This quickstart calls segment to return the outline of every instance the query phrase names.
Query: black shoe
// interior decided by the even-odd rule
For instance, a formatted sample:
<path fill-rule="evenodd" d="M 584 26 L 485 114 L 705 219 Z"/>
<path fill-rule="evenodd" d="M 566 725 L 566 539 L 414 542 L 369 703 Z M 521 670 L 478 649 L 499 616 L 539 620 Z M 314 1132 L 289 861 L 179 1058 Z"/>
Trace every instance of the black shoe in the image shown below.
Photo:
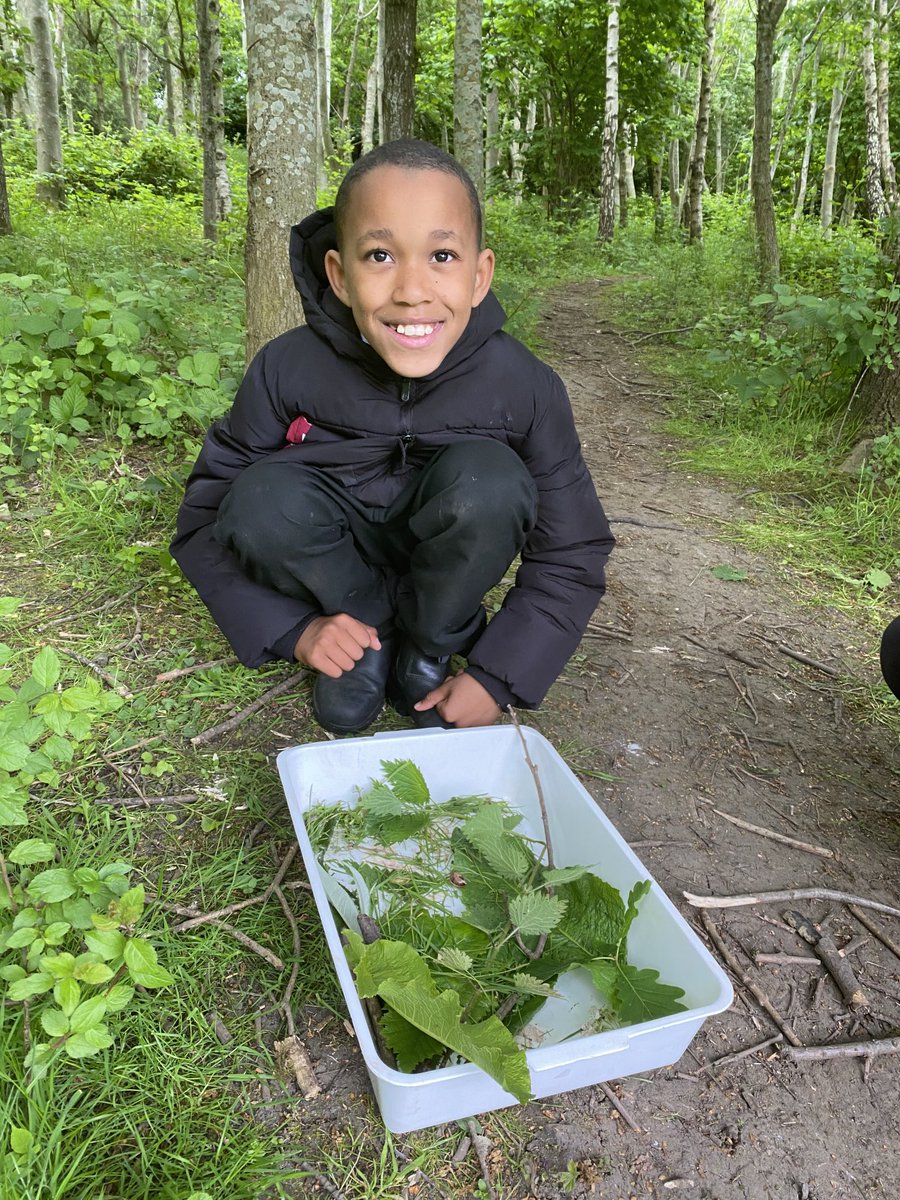
<path fill-rule="evenodd" d="M 427 655 L 409 640 L 402 641 L 394 661 L 388 685 L 388 699 L 399 714 L 410 717 L 418 724 L 430 726 L 440 724 L 447 727 L 433 710 L 421 713 L 415 712 L 414 705 L 446 680 L 450 666 L 450 656 L 434 657 Z"/>
<path fill-rule="evenodd" d="M 329 732 L 343 734 L 359 732 L 367 728 L 377 717 L 384 703 L 386 687 L 393 657 L 393 642 L 383 637 L 381 650 L 367 649 L 354 667 L 336 679 L 319 673 L 313 687 L 313 712 L 318 723 Z"/>

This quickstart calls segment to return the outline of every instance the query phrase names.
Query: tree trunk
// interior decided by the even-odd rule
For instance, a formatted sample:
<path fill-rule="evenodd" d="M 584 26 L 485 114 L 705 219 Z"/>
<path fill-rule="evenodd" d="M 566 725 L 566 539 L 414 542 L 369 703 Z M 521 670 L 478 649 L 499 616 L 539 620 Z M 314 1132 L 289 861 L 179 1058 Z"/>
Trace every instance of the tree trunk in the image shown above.
<path fill-rule="evenodd" d="M 385 10 L 386 0 L 377 0 L 377 22 L 376 65 L 376 88 L 375 92 L 376 114 L 378 126 L 378 142 L 382 143 L 387 140 L 385 130 L 385 33 L 386 23 Z"/>
<path fill-rule="evenodd" d="M 315 207 L 315 160 L 316 52 L 313 0 L 248 0 L 248 102 L 247 125 L 248 169 L 248 212 L 246 250 L 247 359 L 251 358 L 265 342 L 302 321 L 302 313 L 287 257 L 291 224 Z"/>
<path fill-rule="evenodd" d="M 796 66 L 793 74 L 789 96 L 783 115 L 779 134 L 770 169 L 771 178 L 774 180 L 786 138 L 787 132 L 793 118 L 794 111 L 801 75 L 809 53 L 807 48 L 811 38 L 815 35 L 827 8 L 823 6 L 820 10 L 811 28 L 805 33 L 801 39 L 799 47 Z M 787 52 L 784 58 L 786 62 Z"/>
<path fill-rule="evenodd" d="M 65 12 L 61 6 L 56 11 L 55 33 L 59 59 L 59 75 L 60 89 L 68 134 L 75 135 L 72 97 L 69 76 L 67 52 L 65 38 Z"/>
<path fill-rule="evenodd" d="M 618 225 L 622 228 L 628 227 L 628 199 L 626 150 L 621 146 L 617 153 Z"/>
<path fill-rule="evenodd" d="M 485 109 L 485 127 L 486 137 L 485 160 L 485 176 L 486 184 L 499 169 L 500 161 L 500 100 L 498 88 L 494 85 L 487 94 Z"/>
<path fill-rule="evenodd" d="M 62 152 L 58 95 L 58 83 L 52 44 L 52 29 L 48 0 L 30 0 L 28 11 L 34 69 L 34 86 L 37 168 L 37 194 L 42 201 L 54 207 L 65 204 L 65 192 L 62 174 Z"/>
<path fill-rule="evenodd" d="M 715 147 L 715 195 L 723 195 L 724 189 L 723 128 L 722 111 L 717 111 L 715 115 L 714 127 Z"/>
<path fill-rule="evenodd" d="M 417 14 L 417 0 L 384 0 L 384 32 L 383 55 L 384 77 L 384 122 L 381 141 L 413 136 L 415 107 L 416 36 Z"/>
<path fill-rule="evenodd" d="M 199 49 L 201 106 L 200 119 L 200 130 L 203 155 L 203 219 L 204 237 L 212 242 L 217 239 L 218 225 L 231 209 L 231 198 L 228 180 L 224 133 L 224 99 L 222 81 L 222 56 L 219 11 L 219 0 L 196 0 L 197 25 Z"/>
<path fill-rule="evenodd" d="M 315 7 L 316 24 L 317 62 L 317 184 L 323 189 L 327 181 L 327 164 L 333 154 L 333 147 L 330 129 L 330 78 L 332 9 L 330 0 L 318 0 Z"/>
<path fill-rule="evenodd" d="M 693 155 L 690 168 L 690 209 L 689 238 L 692 243 L 701 241 L 703 228 L 702 198 L 705 179 L 705 162 L 708 137 L 713 58 L 715 43 L 717 16 L 716 0 L 704 0 L 704 18 L 705 40 L 702 62 Z"/>
<path fill-rule="evenodd" d="M 3 140 L 0 136 L 0 236 L 10 235 L 13 231 L 8 195 L 7 179 L 5 169 L 5 163 L 3 155 Z"/>
<path fill-rule="evenodd" d="M 882 176 L 881 142 L 879 122 L 877 76 L 874 53 L 874 20 L 870 14 L 863 24 L 862 68 L 864 81 L 865 115 L 865 174 L 864 178 L 866 202 L 869 219 L 879 225 L 883 224 L 887 217 L 887 206 L 881 180 Z M 869 0 L 870 11 L 874 12 L 875 0 Z"/>
<path fill-rule="evenodd" d="M 515 202 L 520 203 L 522 199 L 524 184 L 524 159 L 521 140 L 522 125 L 521 120 L 520 81 L 518 72 L 513 68 L 510 77 L 510 90 L 513 97 L 511 122 L 513 133 L 509 148 L 510 164 L 510 181 L 512 185 Z"/>
<path fill-rule="evenodd" d="M 135 118 L 132 103 L 132 91 L 127 58 L 127 48 L 123 37 L 120 32 L 116 39 L 116 52 L 117 74 L 125 124 L 130 129 L 135 129 Z"/>
<path fill-rule="evenodd" d="M 361 133 L 361 150 L 363 155 L 373 148 L 374 144 L 375 114 L 376 116 L 378 70 L 376 49 L 376 55 L 368 69 L 366 79 L 365 105 Z"/>
<path fill-rule="evenodd" d="M 601 160 L 599 209 L 597 237 L 599 242 L 608 243 L 613 238 L 615 216 L 616 166 L 616 149 L 618 134 L 619 98 L 619 0 L 609 0 L 606 49 L 606 78 L 604 119 Z"/>
<path fill-rule="evenodd" d="M 877 0 L 878 20 L 878 53 L 876 70 L 880 149 L 885 197 L 892 213 L 896 213 L 900 205 L 900 195 L 891 148 L 889 114 L 889 66 L 890 48 L 888 26 L 889 14 L 886 0 Z"/>
<path fill-rule="evenodd" d="M 669 142 L 668 163 L 669 189 L 669 196 L 673 222 L 676 226 L 679 220 L 680 206 L 680 140 L 676 137 Z"/>
<path fill-rule="evenodd" d="M 774 38 L 778 22 L 786 5 L 786 0 L 757 0 L 756 49 L 754 68 L 754 118 L 751 180 L 758 270 L 762 286 L 767 288 L 777 281 L 780 264 L 770 170 L 772 127 L 772 82 Z"/>
<path fill-rule="evenodd" d="M 662 156 L 657 156 L 649 163 L 649 170 L 651 185 L 651 192 L 654 210 L 654 240 L 659 241 L 661 240 L 665 222 L 663 214 L 662 176 Z"/>
<path fill-rule="evenodd" d="M 135 19 L 143 38 L 137 42 L 135 67 L 132 79 L 132 109 L 136 128 L 140 130 L 146 129 L 147 121 L 142 102 L 142 93 L 149 80 L 149 49 L 146 43 L 149 31 L 147 29 L 147 7 L 146 0 L 136 0 Z"/>
<path fill-rule="evenodd" d="M 341 124 L 343 128 L 348 128 L 354 74 L 355 70 L 362 21 L 365 14 L 365 0 L 358 0 L 353 33 L 347 69 L 341 115 Z"/>
<path fill-rule="evenodd" d="M 635 127 L 626 123 L 623 127 L 625 183 L 627 198 L 630 200 L 635 199 L 637 194 L 634 177 L 635 157 L 635 151 L 637 143 Z"/>
<path fill-rule="evenodd" d="M 471 177 L 480 198 L 484 196 L 484 147 L 481 78 L 483 0 L 456 0 L 456 19 L 454 43 L 454 79 L 453 104 L 454 155 Z"/>
<path fill-rule="evenodd" d="M 832 90 L 830 111 L 826 142 L 820 208 L 820 222 L 825 238 L 830 237 L 833 218 L 833 202 L 836 174 L 837 150 L 844 103 L 844 80 L 841 65 L 844 55 L 845 43 L 841 42 L 838 52 L 838 71 L 837 78 Z"/>
<path fill-rule="evenodd" d="M 810 160 L 815 130 L 815 122 L 817 111 L 817 85 L 822 46 L 821 39 L 816 46 L 813 62 L 811 82 L 811 97 L 799 179 L 795 207 L 791 223 L 791 234 L 795 232 L 802 218 L 806 200 Z"/>

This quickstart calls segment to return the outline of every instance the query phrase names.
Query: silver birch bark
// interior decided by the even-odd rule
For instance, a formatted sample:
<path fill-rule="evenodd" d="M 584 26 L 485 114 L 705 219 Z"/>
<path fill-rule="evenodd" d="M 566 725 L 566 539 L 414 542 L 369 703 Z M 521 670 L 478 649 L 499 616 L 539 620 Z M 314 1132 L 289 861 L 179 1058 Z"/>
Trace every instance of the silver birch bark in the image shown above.
<path fill-rule="evenodd" d="M 864 178 L 866 202 L 870 219 L 881 225 L 887 217 L 887 206 L 882 185 L 882 164 L 879 122 L 877 78 L 874 53 L 874 20 L 875 0 L 869 0 L 869 14 L 863 24 L 862 68 L 864 83 L 865 115 L 865 174 Z"/>
<path fill-rule="evenodd" d="M 721 110 L 715 113 L 714 129 L 715 151 L 715 193 L 721 196 L 724 192 L 723 133 L 722 127 L 723 123 Z"/>
<path fill-rule="evenodd" d="M 510 77 L 510 89 L 513 101 L 511 121 L 513 133 L 509 148 L 510 164 L 510 177 L 515 203 L 521 203 L 524 185 L 524 158 L 521 139 L 522 129 L 520 99 L 521 88 L 518 72 L 513 68 Z"/>
<path fill-rule="evenodd" d="M 312 0 L 247 0 L 248 35 L 248 211 L 246 253 L 247 359 L 251 358 L 265 342 L 302 321 L 302 312 L 290 269 L 288 252 L 290 226 L 315 207 L 315 171 L 316 47 Z"/>
<path fill-rule="evenodd" d="M 605 104 L 601 159 L 598 228 L 598 241 L 605 243 L 612 240 L 614 230 L 616 191 L 616 148 L 618 133 L 619 101 L 619 0 L 610 0 L 607 23 Z"/>
<path fill-rule="evenodd" d="M 74 134 L 74 119 L 65 36 L 65 13 L 61 5 L 56 11 L 55 34 L 59 65 L 59 75 L 60 89 L 67 130 L 70 135 Z"/>
<path fill-rule="evenodd" d="M 383 82 L 383 111 L 384 119 L 381 141 L 412 136 L 414 127 L 415 97 L 417 0 L 384 0 Z"/>
<path fill-rule="evenodd" d="M 756 49 L 754 67 L 754 119 L 751 182 L 758 270 L 763 287 L 768 287 L 777 280 L 780 267 L 780 256 L 777 238 L 770 166 L 772 131 L 772 87 L 773 51 L 776 28 L 786 6 L 786 0 L 757 0 Z"/>
<path fill-rule="evenodd" d="M 196 0 L 197 29 L 199 48 L 201 106 L 200 117 L 200 130 L 203 155 L 203 220 L 204 238 L 213 241 L 217 240 L 218 225 L 231 209 L 231 196 L 227 173 L 224 132 L 224 100 L 222 78 L 222 56 L 219 7 L 219 0 Z"/>
<path fill-rule="evenodd" d="M 880 147 L 884 190 L 887 202 L 892 212 L 896 212 L 900 206 L 900 196 L 891 148 L 889 113 L 889 65 L 890 49 L 888 25 L 889 15 L 887 0 L 877 0 L 878 26 L 876 73 Z"/>
<path fill-rule="evenodd" d="M 136 128 L 140 130 L 146 129 L 147 121 L 142 101 L 142 92 L 149 80 L 149 49 L 147 43 L 147 0 L 136 0 L 135 11 L 135 19 L 142 35 L 136 46 L 135 68 L 132 77 L 132 109 Z"/>
<path fill-rule="evenodd" d="M 480 197 L 484 196 L 484 143 L 481 89 L 481 72 L 483 0 L 456 0 L 456 19 L 454 41 L 453 139 L 455 157 L 469 173 Z"/>
<path fill-rule="evenodd" d="M 634 177 L 636 138 L 636 132 L 633 126 L 626 123 L 623 127 L 624 153 L 624 175 L 626 191 L 626 195 L 629 200 L 635 199 L 637 194 Z"/>
<path fill-rule="evenodd" d="M 361 148 L 363 155 L 373 148 L 377 93 L 377 86 L 378 70 L 376 57 L 369 66 L 366 78 L 366 84 L 365 103 L 361 134 Z"/>
<path fill-rule="evenodd" d="M 680 140 L 676 137 L 670 139 L 668 155 L 669 195 L 673 221 L 676 225 L 679 219 L 680 207 Z"/>
<path fill-rule="evenodd" d="M 375 95 L 378 130 L 378 140 L 379 144 L 386 140 L 385 129 L 385 108 L 384 103 L 385 81 L 385 61 L 386 0 L 378 0 L 376 55 L 376 88 Z"/>
<path fill-rule="evenodd" d="M 365 0 L 358 0 L 346 76 L 341 114 L 341 124 L 345 129 L 349 124 L 350 108 L 354 75 L 362 23 L 365 13 Z"/>
<path fill-rule="evenodd" d="M 57 75 L 53 52 L 52 29 L 48 0 L 30 0 L 28 8 L 28 24 L 32 39 L 32 52 L 34 87 L 37 187 L 38 198 L 54 207 L 64 205 L 65 193 L 62 175 L 62 152 Z"/>
<path fill-rule="evenodd" d="M 327 180 L 326 165 L 333 152 L 333 148 L 330 131 L 330 69 L 331 5 L 330 0 L 319 0 L 316 4 L 316 37 L 317 49 L 316 66 L 317 88 L 317 180 L 319 187 L 324 187 Z"/>
<path fill-rule="evenodd" d="M 704 21 L 705 39 L 701 70 L 693 153 L 690 168 L 689 201 L 689 238 L 692 243 L 702 241 L 703 223 L 702 200 L 705 177 L 705 164 L 709 125 L 709 116 L 712 80 L 712 71 L 717 19 L 717 0 L 704 0 Z"/>
<path fill-rule="evenodd" d="M 617 189 L 618 193 L 617 204 L 618 223 L 621 228 L 627 227 L 628 219 L 628 193 L 626 179 L 627 170 L 626 159 L 626 153 L 624 147 L 620 147 L 617 153 Z"/>
<path fill-rule="evenodd" d="M 135 117 L 132 102 L 132 92 L 127 53 L 127 48 L 123 37 L 119 31 L 116 40 L 116 51 L 117 75 L 125 123 L 127 127 L 131 129 L 135 128 Z"/>
<path fill-rule="evenodd" d="M 821 40 L 817 43 L 813 61 L 810 89 L 811 95 L 802 160 L 798 183 L 797 195 L 790 228 L 793 235 L 802 219 L 806 201 L 809 171 L 817 111 L 817 85 L 822 46 Z"/>
<path fill-rule="evenodd" d="M 487 94 L 485 109 L 485 127 L 486 137 L 485 160 L 485 178 L 488 182 L 499 169 L 500 161 L 500 100 L 498 88 L 494 85 Z"/>
<path fill-rule="evenodd" d="M 829 119 L 826 140 L 820 207 L 820 224 L 826 238 L 830 237 L 833 218 L 833 202 L 836 174 L 837 150 L 845 97 L 843 72 L 841 66 L 845 51 L 845 43 L 841 42 L 838 51 L 838 74 L 832 90 Z"/>

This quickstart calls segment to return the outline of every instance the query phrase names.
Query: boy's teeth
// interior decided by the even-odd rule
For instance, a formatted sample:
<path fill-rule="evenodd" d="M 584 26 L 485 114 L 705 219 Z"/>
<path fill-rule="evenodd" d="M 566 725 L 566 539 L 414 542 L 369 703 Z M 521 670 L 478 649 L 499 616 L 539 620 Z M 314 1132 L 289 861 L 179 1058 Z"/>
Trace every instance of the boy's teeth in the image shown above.
<path fill-rule="evenodd" d="M 434 330 L 434 325 L 418 324 L 420 325 L 397 325 L 396 328 L 398 333 L 402 335 L 409 336 L 421 337 L 430 335 Z"/>

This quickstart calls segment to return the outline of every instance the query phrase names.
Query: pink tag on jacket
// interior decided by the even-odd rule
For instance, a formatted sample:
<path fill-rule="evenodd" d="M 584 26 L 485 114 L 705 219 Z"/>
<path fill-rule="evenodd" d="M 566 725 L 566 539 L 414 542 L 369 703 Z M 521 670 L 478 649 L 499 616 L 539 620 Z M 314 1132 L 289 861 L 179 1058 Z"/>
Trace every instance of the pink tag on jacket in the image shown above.
<path fill-rule="evenodd" d="M 312 427 L 311 423 L 303 416 L 300 415 L 289 426 L 286 433 L 286 441 L 291 444 L 302 443 Z"/>

